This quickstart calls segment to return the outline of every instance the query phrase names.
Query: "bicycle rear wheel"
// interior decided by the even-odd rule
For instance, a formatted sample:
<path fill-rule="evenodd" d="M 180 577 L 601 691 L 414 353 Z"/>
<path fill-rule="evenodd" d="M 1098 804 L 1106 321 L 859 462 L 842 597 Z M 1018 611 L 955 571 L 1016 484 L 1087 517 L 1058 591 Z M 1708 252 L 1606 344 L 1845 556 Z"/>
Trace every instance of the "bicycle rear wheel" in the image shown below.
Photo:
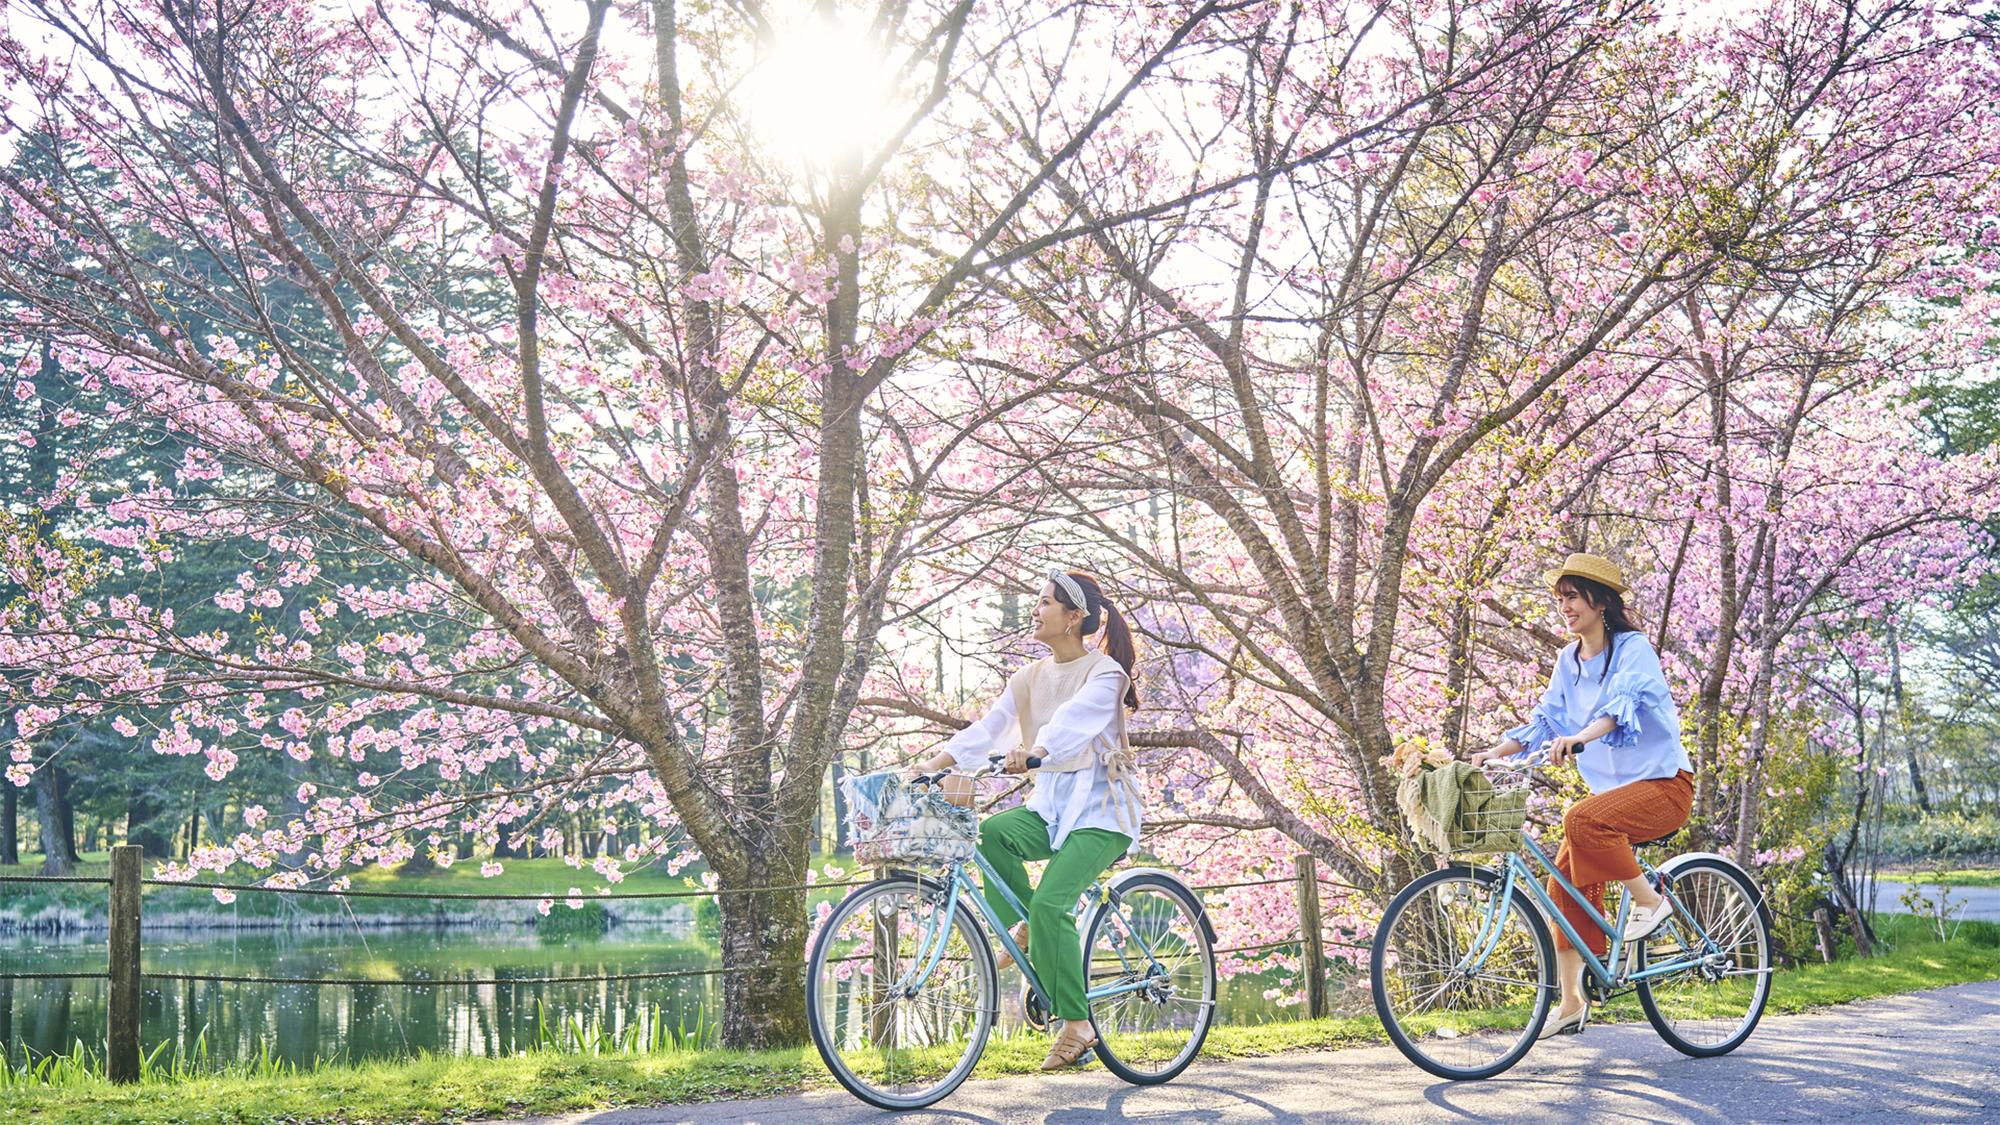
<path fill-rule="evenodd" d="M 1517 888 L 1502 902 L 1502 877 L 1489 869 L 1459 866 L 1429 873 L 1412 882 L 1392 901 L 1377 932 L 1371 958 L 1376 1009 L 1391 1040 L 1410 1061 L 1434 1075 L 1451 1080 L 1481 1079 L 1499 1074 L 1515 1064 L 1533 1046 L 1556 988 L 1554 947 L 1546 924 L 1527 896 Z"/>
<path fill-rule="evenodd" d="M 945 1097 L 969 1075 L 987 1041 L 998 1010 L 998 978 L 993 956 L 976 921 L 964 905 L 951 900 L 946 885 L 911 875 L 878 880 L 854 891 L 835 908 L 818 932 L 807 965 L 808 1020 L 815 1046 L 834 1077 L 854 1095 L 879 1108 L 898 1110 L 927 1106 Z M 941 935 L 942 954 L 931 961 Z"/>
<path fill-rule="evenodd" d="M 1673 869 L 1672 884 L 1677 913 L 1644 941 L 1635 960 L 1639 968 L 1685 962 L 1683 969 L 1636 985 L 1641 1005 L 1654 1028 L 1669 1045 L 1692 1057 L 1715 1057 L 1732 1051 L 1747 1039 L 1763 1015 L 1772 983 L 1772 935 L 1761 892 L 1737 867 L 1716 859 L 1693 859 Z"/>
<path fill-rule="evenodd" d="M 1121 881 L 1115 887 L 1119 902 L 1098 907 L 1084 938 L 1087 987 L 1134 985 L 1135 989 L 1092 1001 L 1091 1016 L 1099 1038 L 1096 1053 L 1108 1070 L 1127 1082 L 1144 1085 L 1163 1083 L 1182 1073 L 1198 1053 L 1213 1020 L 1218 985 L 1214 953 L 1200 903 L 1186 886 L 1165 874 L 1144 873 Z"/>

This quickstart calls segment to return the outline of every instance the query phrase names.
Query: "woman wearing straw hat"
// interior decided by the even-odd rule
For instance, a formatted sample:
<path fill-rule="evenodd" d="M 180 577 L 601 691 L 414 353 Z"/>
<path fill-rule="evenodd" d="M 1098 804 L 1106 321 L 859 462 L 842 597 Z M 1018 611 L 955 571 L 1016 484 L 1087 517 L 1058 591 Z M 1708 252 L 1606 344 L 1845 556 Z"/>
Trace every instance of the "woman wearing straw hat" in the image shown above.
<path fill-rule="evenodd" d="M 1597 555 L 1573 554 L 1548 577 L 1567 630 L 1578 639 L 1562 650 L 1545 691 L 1526 724 L 1506 732 L 1497 748 L 1472 755 L 1474 766 L 1550 742 L 1552 765 L 1573 759 L 1593 794 L 1570 808 L 1564 816 L 1564 839 L 1555 864 L 1602 915 L 1607 881 L 1621 882 L 1634 901 L 1623 939 L 1629 942 L 1646 936 L 1671 914 L 1672 904 L 1642 878 L 1631 844 L 1666 837 L 1687 823 L 1693 803 L 1692 767 L 1682 743 L 1676 711 L 1656 651 L 1632 623 L 1622 596 L 1629 590 L 1617 565 Z M 1556 937 L 1563 1002 L 1557 1016 L 1546 1024 L 1540 1037 L 1582 1031 L 1590 1009 L 1582 984 L 1583 961 L 1558 927 Z M 1596 955 L 1606 954 L 1606 936 L 1551 878 L 1547 891 Z"/>
<path fill-rule="evenodd" d="M 1015 775 L 1028 772 L 1036 758 L 1034 792 L 1024 805 L 989 817 L 980 826 L 978 850 L 1029 912 L 1012 930 L 1047 988 L 1050 1013 L 1064 1024 L 1041 1069 L 1056 1070 L 1076 1063 L 1098 1043 L 1086 995 L 1085 975 L 1074 910 L 1082 891 L 1133 846 L 1141 824 L 1140 792 L 1125 728 L 1126 715 L 1140 706 L 1132 678 L 1136 650 L 1125 620 L 1089 573 L 1049 568 L 1036 611 L 1033 638 L 1049 647 L 1051 655 L 1020 668 L 983 718 L 960 731 L 923 768 L 930 771 L 985 763 L 993 753 L 1005 751 L 1004 770 Z M 1015 913 L 997 888 L 987 888 L 987 900 L 1004 921 Z M 1038 886 L 1030 883 L 1024 863 L 1048 859 Z M 1102 652 L 1089 652 L 1083 642 L 1103 626 Z M 1004 954 L 999 969 L 1013 964 Z"/>

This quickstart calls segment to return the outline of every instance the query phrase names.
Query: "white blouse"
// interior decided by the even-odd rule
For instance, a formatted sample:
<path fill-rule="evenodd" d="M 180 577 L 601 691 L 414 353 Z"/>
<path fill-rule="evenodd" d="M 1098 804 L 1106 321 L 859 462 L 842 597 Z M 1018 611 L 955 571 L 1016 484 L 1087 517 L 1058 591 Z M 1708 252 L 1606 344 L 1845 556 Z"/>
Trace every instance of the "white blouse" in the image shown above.
<path fill-rule="evenodd" d="M 1100 760 L 1091 769 L 1060 773 L 1035 772 L 1033 791 L 1025 806 L 1049 823 L 1051 850 L 1059 849 L 1069 834 L 1077 829 L 1096 828 L 1123 835 L 1128 832 L 1135 848 L 1140 826 L 1136 821 L 1121 826 L 1111 794 L 1109 768 Z M 1127 680 L 1108 660 L 1070 699 L 1059 705 L 1038 733 L 1043 764 L 1054 767 L 1092 750 L 1100 739 L 1116 740 L 1117 709 L 1122 706 Z M 984 767 L 992 757 L 1020 747 L 1020 724 L 1012 691 L 1004 691 L 983 717 L 956 733 L 944 747 L 959 768 Z"/>

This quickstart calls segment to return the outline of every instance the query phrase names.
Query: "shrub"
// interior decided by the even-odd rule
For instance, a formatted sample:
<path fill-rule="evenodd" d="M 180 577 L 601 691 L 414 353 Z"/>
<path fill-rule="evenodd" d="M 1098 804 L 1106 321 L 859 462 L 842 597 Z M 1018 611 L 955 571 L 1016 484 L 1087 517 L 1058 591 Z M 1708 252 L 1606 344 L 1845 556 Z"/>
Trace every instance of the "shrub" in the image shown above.
<path fill-rule="evenodd" d="M 1907 861 L 1935 858 L 1960 859 L 2000 855 L 2000 816 L 1990 813 L 1974 815 L 1959 811 L 1939 811 L 1926 815 L 1913 823 L 1883 826 L 1881 849 L 1885 858 Z"/>
<path fill-rule="evenodd" d="M 589 900 L 580 908 L 573 909 L 559 903 L 549 914 L 536 920 L 536 933 L 539 938 L 595 937 L 604 934 L 609 926 L 609 915 L 603 903 Z"/>

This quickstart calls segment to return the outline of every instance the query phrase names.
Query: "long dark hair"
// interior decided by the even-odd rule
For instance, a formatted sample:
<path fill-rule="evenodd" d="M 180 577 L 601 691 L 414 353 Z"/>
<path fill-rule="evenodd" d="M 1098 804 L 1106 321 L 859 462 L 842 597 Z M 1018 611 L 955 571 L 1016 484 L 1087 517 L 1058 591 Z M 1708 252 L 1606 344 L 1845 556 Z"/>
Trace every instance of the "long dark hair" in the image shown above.
<path fill-rule="evenodd" d="M 1057 601 L 1069 609 L 1081 609 L 1086 615 L 1080 630 L 1080 636 L 1090 636 L 1103 627 L 1104 637 L 1100 644 L 1101 650 L 1120 664 L 1128 674 L 1128 690 L 1125 696 L 1126 708 L 1135 711 L 1141 707 L 1135 677 L 1136 651 L 1132 636 L 1123 615 L 1104 595 L 1097 580 L 1087 572 L 1069 571 L 1069 575 L 1085 593 L 1086 606 L 1074 606 L 1060 583 L 1051 583 Z"/>
<path fill-rule="evenodd" d="M 1581 595 L 1592 607 L 1601 610 L 1607 636 L 1606 663 L 1600 674 L 1600 683 L 1608 674 L 1618 637 L 1622 633 L 1639 631 L 1620 593 L 1609 586 L 1589 578 L 1572 574 L 1562 576 L 1555 584 L 1556 593 Z M 1581 644 L 1580 639 L 1572 650 L 1576 666 L 1575 680 L 1580 681 L 1582 669 Z"/>

